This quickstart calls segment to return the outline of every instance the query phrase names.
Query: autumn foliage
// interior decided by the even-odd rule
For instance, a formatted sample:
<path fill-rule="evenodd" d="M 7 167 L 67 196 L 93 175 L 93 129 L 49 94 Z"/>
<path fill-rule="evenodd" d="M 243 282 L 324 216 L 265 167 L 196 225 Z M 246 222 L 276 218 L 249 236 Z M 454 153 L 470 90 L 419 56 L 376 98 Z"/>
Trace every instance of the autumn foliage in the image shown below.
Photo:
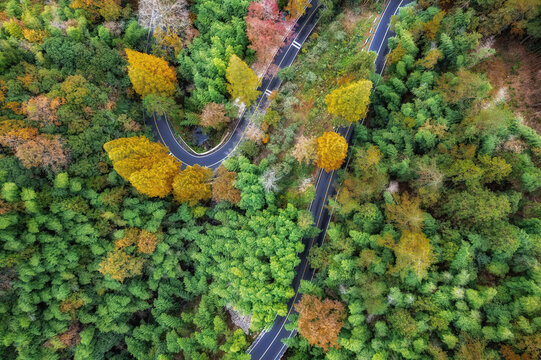
<path fill-rule="evenodd" d="M 414 232 L 420 232 L 424 226 L 423 213 L 420 207 L 420 199 L 410 196 L 408 192 L 395 196 L 395 203 L 386 205 L 385 209 L 387 222 L 394 224 L 399 230 L 408 230 Z"/>
<path fill-rule="evenodd" d="M 431 20 L 425 23 L 424 26 L 425 36 L 426 36 L 428 40 L 434 40 L 436 36 L 436 35 L 440 29 L 441 20 L 443 19 L 445 15 L 445 11 L 441 11 L 434 15 L 434 16 Z"/>
<path fill-rule="evenodd" d="M 223 124 L 230 122 L 231 120 L 226 114 L 226 110 L 224 104 L 210 103 L 205 106 L 201 115 L 201 125 L 206 127 L 219 128 Z"/>
<path fill-rule="evenodd" d="M 176 176 L 173 182 L 173 193 L 176 200 L 181 203 L 186 202 L 193 206 L 195 204 L 199 201 L 210 199 L 212 193 L 211 190 L 210 179 L 212 175 L 212 171 L 210 168 L 202 167 L 196 164 L 196 165 L 187 167 L 181 174 Z"/>
<path fill-rule="evenodd" d="M 228 171 L 224 166 L 220 166 L 217 171 L 217 175 L 213 182 L 212 187 L 212 200 L 217 202 L 225 200 L 233 204 L 238 204 L 241 199 L 241 195 L 240 190 L 233 186 L 235 181 L 238 174 L 232 171 Z"/>
<path fill-rule="evenodd" d="M 226 87 L 231 95 L 232 99 L 237 99 L 248 106 L 255 100 L 260 93 L 257 89 L 260 83 L 260 81 L 254 71 L 236 55 L 231 55 L 226 72 L 226 77 L 229 83 Z"/>
<path fill-rule="evenodd" d="M 121 249 L 116 249 L 108 253 L 107 257 L 101 262 L 98 271 L 104 275 L 108 275 L 112 278 L 118 281 L 123 282 L 126 278 L 142 274 L 143 259 L 128 254 Z"/>
<path fill-rule="evenodd" d="M 248 16 L 246 17 L 247 35 L 251 43 L 249 47 L 256 52 L 259 63 L 266 64 L 271 61 L 275 50 L 282 44 L 282 39 L 286 31 L 286 27 L 282 19 L 283 17 L 278 8 L 277 0 L 263 0 L 261 1 L 253 1 L 248 8 Z"/>
<path fill-rule="evenodd" d="M 124 231 L 124 237 L 120 239 L 115 242 L 115 248 L 119 249 L 123 249 L 127 247 L 135 244 L 139 253 L 149 254 L 153 253 L 156 247 L 158 240 L 156 234 L 150 232 L 144 229 L 133 228 L 129 228 Z"/>
<path fill-rule="evenodd" d="M 53 125 L 59 125 L 62 123 L 58 121 L 57 111 L 59 106 L 64 102 L 58 97 L 51 99 L 44 95 L 39 95 L 29 99 L 24 106 L 24 110 L 29 120 L 38 122 L 40 126 Z"/>
<path fill-rule="evenodd" d="M 338 336 L 346 318 L 346 313 L 344 306 L 341 302 L 328 299 L 322 301 L 313 295 L 303 295 L 301 301 L 295 305 L 295 309 L 299 312 L 298 328 L 301 335 L 307 339 L 310 344 L 321 347 L 326 352 L 330 347 L 339 348 L 338 340 Z"/>
<path fill-rule="evenodd" d="M 164 96 L 170 96 L 174 94 L 175 90 L 175 85 L 177 81 L 175 69 L 168 64 L 168 62 L 155 56 L 142 53 L 126 48 L 125 51 L 128 58 L 128 75 L 136 92 L 143 97 L 150 94 L 158 94 Z"/>
<path fill-rule="evenodd" d="M 341 116 L 349 122 L 355 122 L 365 117 L 367 112 L 368 106 L 370 102 L 370 95 L 372 87 L 372 82 L 369 80 L 361 80 L 340 87 L 329 94 L 325 98 L 325 102 L 328 108 L 328 113 Z"/>
<path fill-rule="evenodd" d="M 35 128 L 20 127 L 18 123 L 7 120 L 0 123 L 0 145 L 10 147 L 14 152 L 16 157 L 20 160 L 24 167 L 29 168 L 36 167 L 49 168 L 56 172 L 68 164 L 70 153 L 63 140 L 59 135 L 40 134 Z"/>
<path fill-rule="evenodd" d="M 121 0 L 74 0 L 70 6 L 75 9 L 83 9 L 87 11 L 92 15 L 93 19 L 95 19 L 100 15 L 106 20 L 115 20 L 119 18 L 121 14 L 122 9 L 121 4 Z"/>
<path fill-rule="evenodd" d="M 305 11 L 305 7 L 307 8 L 311 7 L 311 5 L 310 0 L 290 0 L 285 8 L 285 10 L 289 12 L 288 17 L 288 19 L 295 19 L 303 15 Z"/>
<path fill-rule="evenodd" d="M 335 132 L 325 132 L 323 135 L 316 139 L 317 147 L 317 158 L 316 162 L 317 166 L 328 172 L 340 168 L 346 157 L 348 146 L 346 139 L 337 133 Z"/>
<path fill-rule="evenodd" d="M 317 144 L 315 139 L 311 137 L 306 137 L 302 134 L 296 142 L 292 155 L 301 164 L 305 163 L 309 164 L 316 158 L 317 154 L 316 148 Z"/>
<path fill-rule="evenodd" d="M 396 272 L 401 274 L 404 278 L 411 269 L 419 278 L 423 278 L 427 276 L 427 271 L 431 264 L 436 261 L 429 239 L 421 232 L 413 232 L 404 230 L 398 243 L 395 243 L 391 236 L 387 234 L 381 239 L 380 244 L 390 248 L 394 251 L 396 258 L 395 266 L 390 269 L 392 273 Z"/>
<path fill-rule="evenodd" d="M 159 143 L 150 142 L 146 137 L 138 136 L 140 137 L 123 138 L 117 139 L 104 144 L 104 148 L 112 162 L 115 170 L 125 179 L 129 181 L 138 191 L 149 196 L 164 197 L 171 193 L 172 187 L 173 179 L 180 171 L 181 163 L 172 157 L 168 155 L 168 149 Z"/>

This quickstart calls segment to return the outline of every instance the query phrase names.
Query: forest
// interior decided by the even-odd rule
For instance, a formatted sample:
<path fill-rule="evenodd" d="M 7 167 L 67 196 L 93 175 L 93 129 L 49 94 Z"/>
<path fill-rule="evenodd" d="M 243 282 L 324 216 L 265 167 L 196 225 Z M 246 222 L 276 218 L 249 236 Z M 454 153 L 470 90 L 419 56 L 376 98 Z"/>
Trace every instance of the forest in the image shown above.
<path fill-rule="evenodd" d="M 291 41 L 299 20 L 315 1 L 301 0 L 7 0 L 0 3 L 0 359 L 132 359 L 247 360 L 253 358 L 248 351 L 280 316 L 290 319 L 285 328 L 299 334 L 281 341 L 288 347 L 283 359 L 444 359 L 532 360 L 541 358 L 541 0 L 418 0 L 400 8 L 390 21 L 384 72 L 376 74 L 376 53 L 368 49 L 376 25 L 389 2 L 372 0 L 319 0 L 317 25 L 290 66 L 280 69 L 272 61 Z M 234 130 L 239 118 L 259 98 L 261 80 L 278 76 L 282 85 L 265 98 L 265 108 L 254 111 L 238 146 L 216 169 L 183 162 L 161 143 L 146 119 L 165 114 L 177 139 L 194 152 L 210 150 Z M 317 228 L 311 211 L 323 173 L 336 174 L 335 194 L 324 206 L 331 214 L 328 226 Z M 301 254 L 307 249 L 314 278 L 294 286 Z M 324 244 L 307 248 L 305 239 L 313 239 L 324 231 Z M 354 131 L 350 144 L 339 132 L 340 126 Z M 291 312 L 287 304 L 292 298 L 298 299 Z M 201 145 L 197 131 L 208 139 Z"/>

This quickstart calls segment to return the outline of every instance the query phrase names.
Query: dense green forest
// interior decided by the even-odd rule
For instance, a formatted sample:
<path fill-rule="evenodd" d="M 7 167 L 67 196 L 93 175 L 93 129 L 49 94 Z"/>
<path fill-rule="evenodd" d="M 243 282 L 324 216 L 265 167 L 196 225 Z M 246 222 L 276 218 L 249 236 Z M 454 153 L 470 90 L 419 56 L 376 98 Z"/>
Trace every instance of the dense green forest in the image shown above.
<path fill-rule="evenodd" d="M 537 0 L 418 1 L 401 10 L 394 19 L 384 75 L 375 74 L 374 53 L 364 52 L 372 23 L 384 6 L 378 1 L 324 0 L 320 22 L 292 66 L 278 72 L 284 84 L 270 96 L 269 110 L 255 115 L 237 152 L 215 172 L 195 165 L 182 170 L 145 124 L 145 114 L 166 113 L 177 131 L 193 146 L 192 130 L 199 126 L 217 143 L 242 109 L 253 101 L 259 79 L 292 24 L 308 1 L 184 0 L 129 1 L 113 0 L 11 0 L 0 3 L 0 359 L 251 359 L 245 351 L 261 330 L 272 324 L 276 315 L 286 315 L 303 239 L 318 235 L 308 208 L 314 196 L 318 171 L 338 171 L 338 195 L 328 203 L 333 215 L 323 247 L 311 249 L 310 264 L 317 270 L 313 282 L 301 284 L 302 300 L 290 326 L 300 333 L 288 341 L 290 359 L 538 359 L 541 355 L 541 144 L 538 100 L 523 104 L 517 91 L 502 92 L 491 62 L 500 56 L 490 44 L 494 39 L 520 45 L 534 59 L 539 53 L 541 3 Z M 332 129 L 354 123 L 354 139 L 351 147 Z M 268 34 L 260 42 L 255 34 Z"/>

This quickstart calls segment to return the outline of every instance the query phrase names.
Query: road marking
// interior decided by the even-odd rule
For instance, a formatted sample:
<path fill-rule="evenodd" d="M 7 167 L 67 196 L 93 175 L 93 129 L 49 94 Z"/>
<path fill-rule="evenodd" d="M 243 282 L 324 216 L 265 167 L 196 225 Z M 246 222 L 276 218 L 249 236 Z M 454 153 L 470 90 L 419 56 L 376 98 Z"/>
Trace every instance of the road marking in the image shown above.
<path fill-rule="evenodd" d="M 303 46 L 300 44 L 299 44 L 295 39 L 292 43 L 292 45 L 298 49 L 299 49 Z"/>
<path fill-rule="evenodd" d="M 382 47 L 385 42 L 385 38 L 390 29 L 390 23 L 382 39 L 382 41 L 378 49 L 377 53 L 379 56 L 379 53 Z M 404 0 L 401 0 L 401 1 L 393 14 L 394 16 L 396 13 L 400 8 L 400 7 Z"/>
<path fill-rule="evenodd" d="M 268 97 L 269 96 L 272 94 L 272 91 L 268 89 L 266 91 L 265 89 L 265 93 Z"/>

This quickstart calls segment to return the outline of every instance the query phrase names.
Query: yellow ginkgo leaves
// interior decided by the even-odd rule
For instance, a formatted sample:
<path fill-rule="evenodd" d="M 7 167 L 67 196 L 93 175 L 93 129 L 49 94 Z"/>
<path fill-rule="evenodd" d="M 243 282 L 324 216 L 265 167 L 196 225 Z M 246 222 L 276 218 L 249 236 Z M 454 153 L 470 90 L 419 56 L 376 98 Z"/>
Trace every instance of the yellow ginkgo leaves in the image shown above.
<path fill-rule="evenodd" d="M 158 57 L 131 50 L 126 48 L 125 51 L 128 58 L 128 74 L 134 89 L 137 93 L 143 97 L 150 94 L 157 94 L 163 96 L 170 96 L 174 94 L 177 80 L 174 68 L 170 66 L 168 62 Z"/>
<path fill-rule="evenodd" d="M 140 192 L 152 197 L 164 197 L 171 193 L 173 178 L 179 174 L 181 163 L 177 161 L 172 157 L 168 155 L 168 149 L 161 144 L 152 142 L 145 137 L 118 138 L 103 145 L 113 163 L 113 167 L 120 175 L 131 183 Z"/>
<path fill-rule="evenodd" d="M 318 167 L 325 169 L 327 172 L 338 169 L 344 161 L 347 154 L 348 145 L 346 139 L 337 133 L 335 132 L 325 132 L 323 135 L 316 139 L 317 147 L 316 149 L 317 153 L 317 158 L 316 162 Z"/>
<path fill-rule="evenodd" d="M 325 97 L 325 102 L 328 108 L 328 112 L 331 114 L 341 116 L 349 122 L 354 122 L 358 121 L 366 116 L 367 110 L 370 103 L 370 95 L 372 87 L 372 82 L 368 80 L 360 80 L 360 81 L 349 83 L 333 91 Z"/>

